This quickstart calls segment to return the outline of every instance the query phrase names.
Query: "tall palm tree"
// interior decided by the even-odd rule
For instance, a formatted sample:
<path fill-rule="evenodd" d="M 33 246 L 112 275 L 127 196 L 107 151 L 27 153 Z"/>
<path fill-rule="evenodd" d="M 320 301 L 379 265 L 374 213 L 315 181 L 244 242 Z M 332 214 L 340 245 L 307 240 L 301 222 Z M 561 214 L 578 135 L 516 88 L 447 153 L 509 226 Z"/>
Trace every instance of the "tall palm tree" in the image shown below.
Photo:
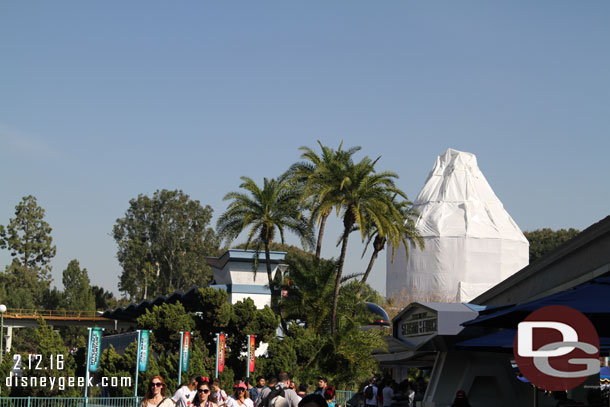
<path fill-rule="evenodd" d="M 276 231 L 279 232 L 281 243 L 285 242 L 284 235 L 286 230 L 293 232 L 298 236 L 305 247 L 313 246 L 313 239 L 310 227 L 307 222 L 303 220 L 298 203 L 300 197 L 299 191 L 292 187 L 284 178 L 274 179 L 265 178 L 262 189 L 251 179 L 247 177 L 241 177 L 242 183 L 239 187 L 248 192 L 231 192 L 224 196 L 224 200 L 231 200 L 227 209 L 219 218 L 217 222 L 217 231 L 220 237 L 229 243 L 235 240 L 245 229 L 250 228 L 247 236 L 246 249 L 254 242 L 257 252 L 264 246 L 269 287 L 272 288 L 272 275 L 270 257 L 270 244 L 276 236 Z"/>
<path fill-rule="evenodd" d="M 379 252 L 383 250 L 388 243 L 392 248 L 392 256 L 391 260 L 393 263 L 396 248 L 403 244 L 407 260 L 409 252 L 409 242 L 413 243 L 415 247 L 424 248 L 424 240 L 415 226 L 415 222 L 419 214 L 412 206 L 411 202 L 407 200 L 396 202 L 394 196 L 390 201 L 394 204 L 396 211 L 389 211 L 386 216 L 380 219 L 380 221 L 386 223 L 385 228 L 379 228 L 375 222 L 368 222 L 366 232 L 367 240 L 365 244 L 365 248 L 362 254 L 363 258 L 368 247 L 372 241 L 373 250 L 372 254 L 356 295 L 360 296 L 375 261 Z"/>
<path fill-rule="evenodd" d="M 322 201 L 326 198 L 327 183 L 333 179 L 328 174 L 339 166 L 346 165 L 351 159 L 352 155 L 362 148 L 358 146 L 342 150 L 343 142 L 341 142 L 337 150 L 333 150 L 331 147 L 325 146 L 318 140 L 318 144 L 321 150 L 321 154 L 319 155 L 309 147 L 302 147 L 298 149 L 302 152 L 301 159 L 305 161 L 298 162 L 292 165 L 287 172 L 288 177 L 295 186 L 301 189 L 301 201 L 310 211 L 310 220 L 311 224 L 319 225 L 318 235 L 316 244 L 315 259 L 319 261 L 321 254 L 321 248 L 327 219 L 332 210 L 332 206 L 322 205 Z M 323 211 L 320 210 L 324 207 Z"/>
<path fill-rule="evenodd" d="M 320 212 L 324 213 L 328 209 L 336 208 L 337 214 L 341 214 L 344 228 L 341 245 L 341 252 L 338 264 L 338 272 L 336 277 L 331 320 L 331 333 L 336 334 L 336 327 L 337 307 L 343 269 L 348 242 L 350 232 L 356 227 L 360 230 L 363 241 L 369 224 L 374 224 L 383 234 L 391 222 L 390 218 L 399 218 L 398 210 L 392 200 L 391 196 L 399 196 L 406 200 L 407 195 L 395 185 L 393 180 L 399 177 L 393 172 L 375 172 L 375 166 L 379 158 L 375 160 L 366 157 L 356 164 L 351 160 L 343 165 L 333 166 L 325 176 L 329 177 L 324 194 L 325 199 L 320 202 Z"/>

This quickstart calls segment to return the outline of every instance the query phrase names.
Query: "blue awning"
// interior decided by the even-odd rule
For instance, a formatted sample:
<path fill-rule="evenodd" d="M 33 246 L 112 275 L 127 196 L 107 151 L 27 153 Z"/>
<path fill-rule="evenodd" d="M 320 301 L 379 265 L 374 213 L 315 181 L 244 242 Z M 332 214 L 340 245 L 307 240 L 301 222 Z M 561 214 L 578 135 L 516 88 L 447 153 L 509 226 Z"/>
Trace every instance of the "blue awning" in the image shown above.
<path fill-rule="evenodd" d="M 586 315 L 597 329 L 600 336 L 610 337 L 610 291 L 610 276 L 596 279 L 583 285 L 536 300 L 504 309 L 490 314 L 480 316 L 473 320 L 465 322 L 462 326 L 481 326 L 503 328 L 516 328 L 518 323 L 522 321 L 532 312 L 545 306 L 556 305 L 570 306 Z"/>

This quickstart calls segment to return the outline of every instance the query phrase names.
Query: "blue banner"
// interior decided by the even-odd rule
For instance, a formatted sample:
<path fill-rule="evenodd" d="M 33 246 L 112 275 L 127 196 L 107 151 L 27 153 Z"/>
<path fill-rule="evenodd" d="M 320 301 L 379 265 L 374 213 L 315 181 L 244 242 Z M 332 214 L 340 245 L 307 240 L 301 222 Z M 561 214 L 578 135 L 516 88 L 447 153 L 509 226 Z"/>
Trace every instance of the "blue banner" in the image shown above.
<path fill-rule="evenodd" d="M 88 348 L 88 370 L 91 372 L 96 372 L 99 368 L 101 352 L 101 348 L 102 328 L 93 328 L 91 331 L 89 347 Z"/>
<path fill-rule="evenodd" d="M 145 372 L 147 367 L 149 350 L 149 333 L 147 330 L 143 330 L 141 333 L 140 347 L 138 351 L 138 364 L 140 372 Z"/>

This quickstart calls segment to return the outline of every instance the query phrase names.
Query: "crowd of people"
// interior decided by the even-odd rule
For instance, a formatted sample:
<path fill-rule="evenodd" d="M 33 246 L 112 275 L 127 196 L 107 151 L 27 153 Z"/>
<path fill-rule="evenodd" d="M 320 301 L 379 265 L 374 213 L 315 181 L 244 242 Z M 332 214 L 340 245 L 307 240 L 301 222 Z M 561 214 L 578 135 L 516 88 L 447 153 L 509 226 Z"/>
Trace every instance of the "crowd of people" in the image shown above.
<path fill-rule="evenodd" d="M 261 376 L 257 377 L 255 384 L 251 378 L 235 382 L 231 396 L 221 388 L 220 380 L 196 375 L 191 376 L 188 382 L 181 385 L 170 398 L 167 394 L 167 386 L 161 375 L 153 376 L 150 380 L 141 407 L 261 407 L 342 407 L 335 405 L 335 386 L 328 384 L 326 377 L 318 377 L 317 387 L 313 392 L 309 392 L 309 387 L 306 383 L 302 383 L 298 386 L 291 380 L 291 376 L 286 372 L 281 372 L 277 378 L 273 377 L 268 380 Z"/>
<path fill-rule="evenodd" d="M 309 391 L 309 384 L 303 383 L 297 386 L 286 371 L 268 380 L 261 376 L 257 377 L 255 382 L 250 378 L 235 382 L 231 396 L 224 391 L 218 378 L 212 379 L 196 375 L 191 376 L 189 382 L 181 385 L 171 397 L 166 396 L 166 384 L 161 376 L 154 376 L 150 379 L 148 389 L 140 407 L 282 407 L 346 407 L 335 404 L 336 388 L 324 377 L 318 377 L 317 386 L 313 391 Z M 362 389 L 361 400 L 365 407 L 415 407 L 417 401 L 422 400 L 426 389 L 426 383 L 421 377 L 414 381 L 405 380 L 399 383 L 391 379 L 371 378 Z M 464 391 L 459 390 L 452 406 L 457 407 L 466 407 L 470 405 Z"/>

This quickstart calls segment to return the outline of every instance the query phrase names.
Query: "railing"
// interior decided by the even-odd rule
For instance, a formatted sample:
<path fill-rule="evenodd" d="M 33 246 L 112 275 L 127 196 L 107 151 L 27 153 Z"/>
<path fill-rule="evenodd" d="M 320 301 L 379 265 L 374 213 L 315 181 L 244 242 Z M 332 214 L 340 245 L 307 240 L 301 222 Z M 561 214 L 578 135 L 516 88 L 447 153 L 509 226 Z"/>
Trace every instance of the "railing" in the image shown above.
<path fill-rule="evenodd" d="M 128 397 L 91 397 L 89 398 L 79 397 L 0 397 L 0 407 L 131 407 L 138 406 L 140 398 Z"/>
<path fill-rule="evenodd" d="M 28 309 L 15 309 L 11 308 L 6 311 L 3 318 L 38 318 L 40 317 L 53 319 L 55 318 L 60 319 L 103 319 L 97 311 L 52 310 Z"/>
<path fill-rule="evenodd" d="M 335 393 L 335 405 L 345 407 L 358 407 L 359 403 L 358 392 L 354 391 L 345 391 L 337 390 Z"/>

